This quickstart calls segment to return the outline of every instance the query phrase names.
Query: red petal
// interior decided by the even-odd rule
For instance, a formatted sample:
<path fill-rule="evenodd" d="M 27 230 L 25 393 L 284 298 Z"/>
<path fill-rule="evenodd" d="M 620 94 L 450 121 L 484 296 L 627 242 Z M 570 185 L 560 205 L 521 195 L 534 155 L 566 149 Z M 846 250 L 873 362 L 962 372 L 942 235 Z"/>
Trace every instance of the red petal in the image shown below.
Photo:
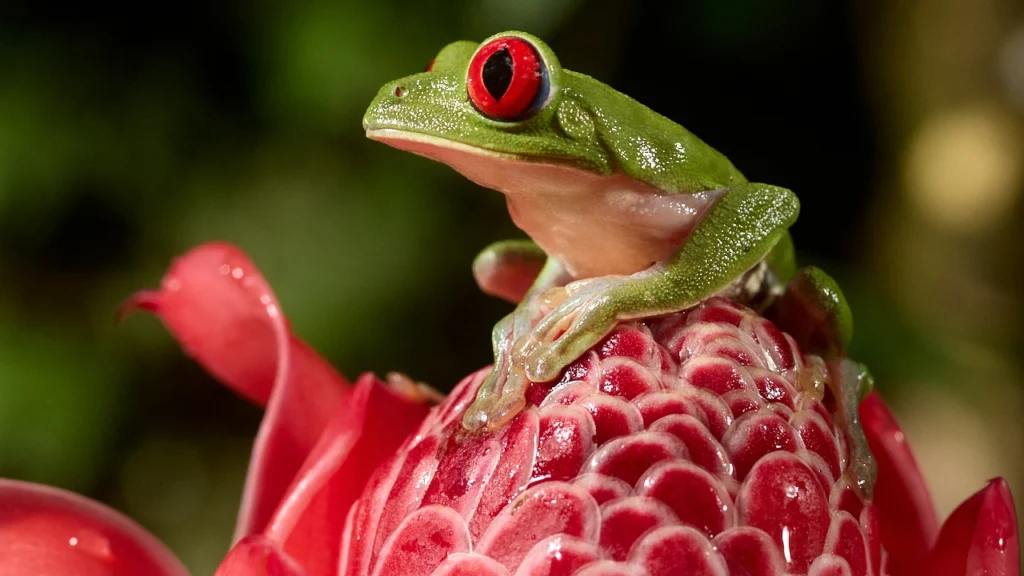
<path fill-rule="evenodd" d="M 1020 576 L 1020 564 L 1018 531 L 1014 505 L 1008 485 L 1002 478 L 998 478 L 963 503 L 952 513 L 943 526 L 931 558 L 931 575 L 938 576 Z"/>
<path fill-rule="evenodd" d="M 292 338 L 291 354 L 282 357 L 284 372 L 280 373 L 254 445 L 235 532 L 236 539 L 264 530 L 292 484 L 299 476 L 298 472 L 321 438 L 335 412 L 348 403 L 351 396 L 342 379 L 310 349 Z M 331 372 L 319 370 L 322 365 Z"/>
<path fill-rule="evenodd" d="M 76 494 L 41 485 L 0 479 L 0 574 L 7 576 L 37 576 L 41 574 L 64 574 L 78 576 L 128 576 L 142 574 L 157 576 L 187 576 L 188 572 L 166 547 L 141 527 L 112 509 Z"/>
<path fill-rule="evenodd" d="M 214 576 L 306 576 L 306 572 L 292 559 L 282 552 L 274 542 L 262 536 L 250 536 L 239 542 L 231 551 L 218 568 Z"/>
<path fill-rule="evenodd" d="M 221 243 L 211 243 L 197 247 L 175 260 L 157 292 L 141 292 L 132 297 L 122 309 L 141 308 L 155 312 L 181 343 L 184 349 L 227 386 L 268 408 L 255 444 L 236 532 L 239 538 L 262 530 L 337 407 L 348 392 L 347 382 L 309 347 L 292 335 L 275 296 L 261 273 L 237 247 Z"/>
<path fill-rule="evenodd" d="M 938 519 L 929 491 L 905 437 L 895 419 L 877 392 L 873 392 L 862 402 L 859 412 L 867 440 L 878 467 L 878 477 L 874 491 L 874 503 L 877 508 L 883 545 L 889 554 L 889 571 L 894 576 L 906 576 L 919 574 L 938 533 Z"/>
<path fill-rule="evenodd" d="M 348 399 L 336 410 L 331 420 L 266 529 L 266 536 L 283 543 L 283 548 L 312 574 L 329 574 L 336 570 L 343 528 L 350 506 L 361 494 L 369 477 L 381 463 L 392 456 L 401 444 L 418 426 L 429 410 L 429 406 L 392 390 L 371 374 L 364 374 L 357 383 Z"/>

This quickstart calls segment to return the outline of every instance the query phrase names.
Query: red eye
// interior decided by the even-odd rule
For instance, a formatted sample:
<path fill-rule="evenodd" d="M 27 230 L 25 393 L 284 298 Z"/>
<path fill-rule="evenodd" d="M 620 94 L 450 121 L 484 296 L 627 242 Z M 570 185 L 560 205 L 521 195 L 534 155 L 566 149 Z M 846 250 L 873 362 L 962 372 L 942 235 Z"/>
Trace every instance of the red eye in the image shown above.
<path fill-rule="evenodd" d="M 508 121 L 520 119 L 532 111 L 533 106 L 543 100 L 548 89 L 546 69 L 534 47 L 526 41 L 515 37 L 506 37 L 493 40 L 479 49 L 470 63 L 467 81 L 467 88 L 470 101 L 484 115 L 497 120 Z"/>
<path fill-rule="evenodd" d="M 428 72 L 432 71 L 433 67 L 434 67 L 435 59 L 431 59 L 426 68 L 425 71 Z"/>

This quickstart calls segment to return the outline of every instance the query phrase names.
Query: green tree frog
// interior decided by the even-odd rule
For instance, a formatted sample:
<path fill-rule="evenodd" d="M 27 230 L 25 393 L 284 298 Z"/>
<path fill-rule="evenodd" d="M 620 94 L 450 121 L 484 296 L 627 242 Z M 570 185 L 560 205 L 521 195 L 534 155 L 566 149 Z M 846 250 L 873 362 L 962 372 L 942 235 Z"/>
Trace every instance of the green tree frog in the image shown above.
<path fill-rule="evenodd" d="M 368 108 L 363 121 L 368 138 L 447 164 L 477 184 L 504 193 L 512 220 L 533 240 L 499 242 L 485 249 L 474 263 L 474 273 L 483 290 L 520 304 L 495 326 L 492 336 L 496 364 L 463 419 L 466 428 L 475 430 L 499 427 L 523 408 L 528 383 L 554 381 L 564 368 L 607 335 L 618 321 L 677 312 L 747 281 L 767 279 L 781 287 L 796 275 L 803 298 L 790 298 L 794 310 L 809 302 L 818 303 L 806 317 L 827 316 L 820 332 L 834 351 L 849 337 L 848 315 L 842 295 L 827 276 L 795 271 L 788 229 L 798 216 L 799 201 L 789 189 L 750 181 L 724 156 L 679 125 L 618 91 L 585 75 L 563 69 L 549 46 L 530 34 L 514 31 L 496 34 L 479 44 L 462 40 L 443 47 L 425 71 L 384 85 Z"/>

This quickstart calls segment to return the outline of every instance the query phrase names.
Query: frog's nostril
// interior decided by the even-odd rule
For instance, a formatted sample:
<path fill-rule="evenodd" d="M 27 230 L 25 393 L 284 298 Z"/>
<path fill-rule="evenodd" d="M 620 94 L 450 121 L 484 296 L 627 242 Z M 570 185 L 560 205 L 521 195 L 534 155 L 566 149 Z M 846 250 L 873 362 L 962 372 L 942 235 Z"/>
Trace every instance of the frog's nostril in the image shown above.
<path fill-rule="evenodd" d="M 394 96 L 398 98 L 404 97 L 408 92 L 408 91 L 405 87 L 400 85 L 396 85 L 393 91 Z"/>

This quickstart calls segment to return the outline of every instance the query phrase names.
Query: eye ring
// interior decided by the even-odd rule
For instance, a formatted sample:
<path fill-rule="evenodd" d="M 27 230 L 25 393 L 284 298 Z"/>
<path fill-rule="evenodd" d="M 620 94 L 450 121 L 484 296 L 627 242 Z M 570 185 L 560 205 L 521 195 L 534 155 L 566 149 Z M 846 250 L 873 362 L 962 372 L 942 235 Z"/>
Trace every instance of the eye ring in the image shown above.
<path fill-rule="evenodd" d="M 524 119 L 535 113 L 547 99 L 550 88 L 547 68 L 542 57 L 534 46 L 526 40 L 515 36 L 497 38 L 481 46 L 474 55 L 469 66 L 466 84 L 470 101 L 477 110 L 486 117 L 500 121 L 514 121 Z"/>

